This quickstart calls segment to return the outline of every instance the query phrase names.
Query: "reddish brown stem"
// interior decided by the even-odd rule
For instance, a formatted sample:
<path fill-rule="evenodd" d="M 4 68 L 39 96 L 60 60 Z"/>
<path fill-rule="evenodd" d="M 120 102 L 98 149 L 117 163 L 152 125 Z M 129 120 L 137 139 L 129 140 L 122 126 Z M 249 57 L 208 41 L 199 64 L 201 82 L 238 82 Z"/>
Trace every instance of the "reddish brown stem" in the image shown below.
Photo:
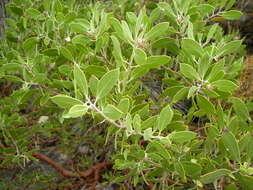
<path fill-rule="evenodd" d="M 101 169 L 112 165 L 112 163 L 110 162 L 104 162 L 96 164 L 96 165 L 89 169 L 85 171 L 81 171 L 75 172 L 70 171 L 64 168 L 51 159 L 45 155 L 41 153 L 37 152 L 35 152 L 31 155 L 34 157 L 49 164 L 65 177 L 80 177 L 87 178 L 91 175 L 94 174 L 94 178 L 93 183 L 90 187 L 89 190 L 94 190 L 96 186 L 99 181 L 100 176 L 99 174 Z"/>
<path fill-rule="evenodd" d="M 32 155 L 32 156 L 49 164 L 50 165 L 63 175 L 63 176 L 68 177 L 78 177 L 79 175 L 77 173 L 69 171 L 70 170 L 67 170 L 48 157 L 47 156 L 43 154 L 38 152 L 34 152 Z"/>

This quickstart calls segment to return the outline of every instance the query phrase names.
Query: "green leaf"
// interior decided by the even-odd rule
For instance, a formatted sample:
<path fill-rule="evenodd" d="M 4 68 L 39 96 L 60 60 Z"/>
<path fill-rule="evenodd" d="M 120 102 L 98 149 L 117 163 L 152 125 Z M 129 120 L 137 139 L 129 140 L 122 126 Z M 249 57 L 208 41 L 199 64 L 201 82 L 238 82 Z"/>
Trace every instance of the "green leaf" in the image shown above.
<path fill-rule="evenodd" d="M 179 121 L 173 121 L 175 122 L 171 122 L 168 126 L 167 129 L 169 129 L 171 131 L 183 131 L 188 130 L 188 126 L 183 123 L 185 122 Z"/>
<path fill-rule="evenodd" d="M 192 86 L 189 90 L 187 97 L 187 99 L 188 99 L 194 96 L 197 91 L 199 88 L 196 86 Z"/>
<path fill-rule="evenodd" d="M 179 91 L 185 87 L 183 86 L 179 84 L 180 85 L 173 85 L 173 86 L 168 88 L 163 91 L 163 95 L 172 96 L 170 97 L 175 96 L 175 94 Z"/>
<path fill-rule="evenodd" d="M 132 158 L 133 157 L 138 160 L 142 160 L 145 156 L 145 152 L 144 151 L 139 145 L 135 144 L 134 146 L 134 144 L 130 146 L 130 150 L 129 155 L 130 153 Z M 129 151 L 128 149 L 127 152 Z"/>
<path fill-rule="evenodd" d="M 79 46 L 80 46 L 80 45 L 84 47 L 91 42 L 91 39 L 84 35 L 80 34 L 78 35 L 77 35 L 71 39 L 71 41 L 74 45 Z"/>
<path fill-rule="evenodd" d="M 232 99 L 233 107 L 234 110 L 238 116 L 244 120 L 246 120 L 250 118 L 250 115 L 246 105 L 245 104 L 240 98 L 233 97 Z"/>
<path fill-rule="evenodd" d="M 76 63 L 74 66 L 74 78 L 78 87 L 79 87 L 82 93 L 87 97 L 88 95 L 88 86 L 87 81 L 85 75 L 78 65 Z"/>
<path fill-rule="evenodd" d="M 185 98 L 186 98 L 190 88 L 188 87 L 184 87 L 182 88 L 178 91 L 176 93 L 173 97 L 172 101 L 171 102 L 171 103 L 175 103 Z"/>
<path fill-rule="evenodd" d="M 214 37 L 215 33 L 218 28 L 218 24 L 213 24 L 210 29 L 207 35 L 206 43 L 209 43 L 212 38 Z"/>
<path fill-rule="evenodd" d="M 204 53 L 203 49 L 202 48 L 199 43 L 193 40 L 188 38 L 184 38 L 183 40 L 182 38 L 182 49 L 190 55 L 195 55 L 193 56 L 201 57 Z"/>
<path fill-rule="evenodd" d="M 227 80 L 217 80 L 219 81 L 212 82 L 211 85 L 215 87 L 219 90 L 225 92 L 230 92 L 230 93 L 234 91 L 237 87 L 238 86 L 231 81 Z"/>
<path fill-rule="evenodd" d="M 218 103 L 217 107 L 216 111 L 217 109 L 217 122 L 220 129 L 223 129 L 224 127 L 224 112 L 220 103 Z"/>
<path fill-rule="evenodd" d="M 33 8 L 30 8 L 26 10 L 26 14 L 33 18 L 33 19 L 37 19 L 41 17 L 43 15 L 40 13 L 41 12 Z"/>
<path fill-rule="evenodd" d="M 190 141 L 196 137 L 196 133 L 189 131 L 180 131 L 178 132 L 174 132 L 169 135 L 170 140 L 176 143 L 182 144 L 186 142 Z"/>
<path fill-rule="evenodd" d="M 210 55 L 207 53 L 205 53 L 199 61 L 198 65 L 197 69 L 198 68 L 197 70 L 202 80 L 203 78 L 204 80 L 204 76 L 205 76 L 207 72 L 210 67 L 211 64 L 210 61 L 211 63 L 210 59 Z"/>
<path fill-rule="evenodd" d="M 122 112 L 126 114 L 128 111 L 130 106 L 130 102 L 128 98 L 125 98 L 121 99 L 119 104 L 118 104 L 117 108 L 122 111 Z"/>
<path fill-rule="evenodd" d="M 23 14 L 23 9 L 21 8 L 22 7 L 16 6 L 13 4 L 7 4 L 6 8 L 10 9 L 13 13 L 19 16 L 22 16 Z"/>
<path fill-rule="evenodd" d="M 200 108 L 204 110 L 207 114 L 214 114 L 216 111 L 214 105 L 206 98 L 204 96 L 198 95 L 198 104 Z"/>
<path fill-rule="evenodd" d="M 253 177 L 251 176 L 239 174 L 234 175 L 236 176 L 236 180 L 241 184 L 243 190 L 252 190 L 253 184 Z"/>
<path fill-rule="evenodd" d="M 223 72 L 224 68 L 224 59 L 215 64 L 214 65 L 211 70 L 210 74 L 208 75 L 207 79 L 209 82 L 213 82 L 213 81 L 217 80 L 217 74 L 218 76 L 220 72 Z"/>
<path fill-rule="evenodd" d="M 239 19 L 242 15 L 243 16 L 242 12 L 235 10 L 231 10 L 229 11 L 228 11 L 222 14 L 221 16 L 226 19 L 231 20 Z"/>
<path fill-rule="evenodd" d="M 64 19 L 64 24 L 68 24 L 73 21 L 76 17 L 76 15 L 77 17 L 76 12 L 69 11 L 71 12 L 67 13 Z"/>
<path fill-rule="evenodd" d="M 27 52 L 35 51 L 38 40 L 37 37 L 33 37 L 26 39 L 23 45 L 23 47 L 26 53 Z"/>
<path fill-rule="evenodd" d="M 226 7 L 225 8 L 226 10 L 231 9 L 236 2 L 236 0 L 228 0 L 228 3 L 226 0 Z"/>
<path fill-rule="evenodd" d="M 238 143 L 234 135 L 230 132 L 225 132 L 221 138 L 221 141 L 224 145 L 231 158 L 232 159 L 237 162 L 240 162 L 241 158 L 240 157 L 240 151 Z"/>
<path fill-rule="evenodd" d="M 97 77 L 100 78 L 107 72 L 106 68 L 102 66 L 94 65 L 90 65 L 88 66 L 83 69 L 86 74 L 88 75 L 92 75 Z"/>
<path fill-rule="evenodd" d="M 175 162 L 173 163 L 174 167 L 175 170 L 183 180 L 186 180 L 184 167 L 183 166 L 181 162 Z"/>
<path fill-rule="evenodd" d="M 132 34 L 128 25 L 125 21 L 122 21 L 121 27 L 122 25 L 122 27 L 125 40 L 126 40 L 131 43 L 132 41 L 133 43 L 133 39 Z"/>
<path fill-rule="evenodd" d="M 148 33 L 145 34 L 144 39 L 147 40 L 153 40 L 159 37 L 160 37 L 165 34 L 174 34 L 175 32 L 175 30 L 171 27 L 169 27 L 169 23 L 167 22 L 164 22 L 160 23 L 156 25 L 152 28 L 151 29 Z"/>
<path fill-rule="evenodd" d="M 112 25 L 114 30 L 116 31 L 115 34 L 122 40 L 124 40 L 124 34 L 123 29 L 121 25 L 120 21 L 115 18 L 111 18 L 110 21 Z"/>
<path fill-rule="evenodd" d="M 98 83 L 96 95 L 96 98 L 99 99 L 105 97 L 112 89 L 117 82 L 119 78 L 119 69 L 114 69 L 116 70 L 112 70 L 108 72 L 104 75 L 103 76 Z"/>
<path fill-rule="evenodd" d="M 250 159 L 252 162 L 253 156 L 253 138 L 251 135 L 250 138 L 246 151 L 248 159 Z"/>
<path fill-rule="evenodd" d="M 223 56 L 236 52 L 241 46 L 242 41 L 240 40 L 236 40 L 231 42 L 230 42 L 225 45 L 225 46 L 221 48 L 220 52 L 222 52 L 217 56 Z"/>
<path fill-rule="evenodd" d="M 200 77 L 196 70 L 190 65 L 189 64 L 181 63 L 180 66 L 180 72 L 187 78 L 193 80 L 200 80 Z"/>
<path fill-rule="evenodd" d="M 120 119 L 123 114 L 123 112 L 116 107 L 110 104 L 108 104 L 103 111 L 105 115 L 109 118 L 113 120 L 117 120 Z"/>
<path fill-rule="evenodd" d="M 169 63 L 171 59 L 169 56 L 161 55 L 159 56 L 151 56 L 147 58 L 147 63 L 142 65 L 140 65 L 144 68 L 150 69 L 153 68 L 159 68 L 161 66 Z"/>
<path fill-rule="evenodd" d="M 141 118 L 139 114 L 136 114 L 134 117 L 132 122 L 134 130 L 136 134 L 140 134 L 141 132 Z"/>
<path fill-rule="evenodd" d="M 251 137 L 250 133 L 248 133 L 242 137 L 239 142 L 240 153 L 241 152 L 242 152 L 246 150 L 252 137 Z"/>
<path fill-rule="evenodd" d="M 163 144 L 162 144 L 158 141 L 154 141 L 150 142 L 147 146 L 147 148 L 146 148 L 148 152 L 156 153 L 163 157 L 166 160 L 170 159 L 171 157 L 170 153 L 168 151 Z"/>
<path fill-rule="evenodd" d="M 135 53 L 134 57 L 135 63 L 139 65 L 146 64 L 147 59 L 147 55 L 146 54 L 142 49 L 139 48 L 135 49 L 134 55 Z"/>
<path fill-rule="evenodd" d="M 174 10 L 174 7 L 172 8 L 173 5 L 170 3 L 160 2 L 158 5 L 159 9 L 160 7 L 161 12 L 163 12 L 168 18 L 170 22 L 174 25 L 178 24 L 177 23 L 177 15 L 174 13 L 178 10 Z"/>
<path fill-rule="evenodd" d="M 97 88 L 99 81 L 96 77 L 97 76 L 92 75 L 89 80 L 89 84 L 90 90 L 93 96 L 96 96 Z"/>
<path fill-rule="evenodd" d="M 125 160 L 116 159 L 115 162 L 114 168 L 120 170 L 131 168 L 136 164 L 135 161 L 131 161 Z"/>
<path fill-rule="evenodd" d="M 136 13 L 131 12 L 127 12 L 126 14 L 126 18 L 129 23 L 134 24 L 136 23 L 137 19 L 136 15 L 134 14 Z"/>
<path fill-rule="evenodd" d="M 58 56 L 59 55 L 58 50 L 59 49 L 53 48 L 49 48 L 44 50 L 41 52 L 45 55 L 50 56 Z"/>
<path fill-rule="evenodd" d="M 24 82 L 22 79 L 16 76 L 12 75 L 5 75 L 4 78 L 9 81 L 12 82 Z"/>
<path fill-rule="evenodd" d="M 139 66 L 137 67 L 132 70 L 131 76 L 131 80 L 133 80 L 140 77 L 144 76 L 149 70 L 149 69 L 141 67 L 142 66 Z"/>
<path fill-rule="evenodd" d="M 80 117 L 85 115 L 88 109 L 89 108 L 85 105 L 84 104 L 80 105 L 75 105 L 71 107 L 67 114 L 63 115 L 64 118 L 75 118 Z"/>
<path fill-rule="evenodd" d="M 201 172 L 202 168 L 200 164 L 199 166 L 199 164 L 188 161 L 183 161 L 182 163 L 183 169 L 184 167 L 185 173 L 186 175 L 191 178 L 196 179 L 201 175 Z"/>
<path fill-rule="evenodd" d="M 201 176 L 200 179 L 200 180 L 203 184 L 207 184 L 212 183 L 219 179 L 220 177 L 231 174 L 231 171 L 226 169 L 219 169 L 217 170 L 216 170 L 212 172 L 210 172 Z"/>
<path fill-rule="evenodd" d="M 74 58 L 72 54 L 67 48 L 63 47 L 61 47 L 60 50 L 61 54 L 67 59 L 70 61 L 74 61 Z"/>
<path fill-rule="evenodd" d="M 82 19 L 82 21 L 78 22 L 71 23 L 69 27 L 70 27 L 72 33 L 73 32 L 79 33 L 81 34 L 85 34 L 89 29 L 89 22 L 86 20 Z"/>
<path fill-rule="evenodd" d="M 161 12 L 159 8 L 158 7 L 154 9 L 153 9 L 149 16 L 149 19 L 150 23 L 153 23 L 160 18 Z"/>
<path fill-rule="evenodd" d="M 3 72 L 11 72 L 16 73 L 14 72 L 21 71 L 22 69 L 22 64 L 16 63 L 5 63 L 7 64 L 3 64 L 0 68 L 0 71 Z"/>
<path fill-rule="evenodd" d="M 158 123 L 157 128 L 160 132 L 164 130 L 169 123 L 170 125 L 170 123 L 172 120 L 174 113 L 170 106 L 171 105 L 168 105 L 162 109 L 159 116 L 158 121 Z"/>
<path fill-rule="evenodd" d="M 156 115 L 157 116 L 152 116 L 147 119 L 146 120 L 142 122 L 142 124 L 141 128 L 143 129 L 152 128 L 154 125 L 155 127 L 155 125 L 157 121 L 158 116 Z"/>
<path fill-rule="evenodd" d="M 60 107 L 63 108 L 69 108 L 75 105 L 79 104 L 83 104 L 83 102 L 79 100 L 66 95 L 57 95 L 53 97 L 52 96 L 51 100 Z"/>
<path fill-rule="evenodd" d="M 144 132 L 143 136 L 145 141 L 149 141 L 152 137 L 153 133 L 152 128 L 147 128 Z"/>
<path fill-rule="evenodd" d="M 132 119 L 131 114 L 127 113 L 126 119 L 124 125 L 125 123 L 126 129 L 127 132 L 132 132 L 133 131 L 132 124 Z"/>
<path fill-rule="evenodd" d="M 116 61 L 117 61 L 122 65 L 124 60 L 122 54 L 119 40 L 114 36 L 111 36 L 111 37 L 113 44 L 113 56 L 114 56 Z"/>
<path fill-rule="evenodd" d="M 166 48 L 168 52 L 173 53 L 171 54 L 178 55 L 180 53 L 180 49 L 178 43 L 179 42 L 175 39 L 171 38 L 164 38 L 157 40 L 153 42 L 152 47 L 157 48 Z"/>

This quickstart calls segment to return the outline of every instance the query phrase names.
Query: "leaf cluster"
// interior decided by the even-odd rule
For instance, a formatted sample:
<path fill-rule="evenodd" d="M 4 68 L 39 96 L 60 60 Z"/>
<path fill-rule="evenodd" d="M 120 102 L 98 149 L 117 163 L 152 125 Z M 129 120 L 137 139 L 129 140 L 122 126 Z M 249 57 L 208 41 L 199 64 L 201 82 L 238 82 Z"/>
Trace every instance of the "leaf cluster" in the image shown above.
<path fill-rule="evenodd" d="M 115 154 L 111 156 L 114 162 L 115 175 L 108 177 L 112 181 L 119 184 L 126 180 L 134 186 L 153 183 L 155 189 L 182 188 L 203 189 L 209 184 L 217 188 L 222 185 L 230 189 L 253 189 L 252 157 L 253 153 L 252 120 L 250 113 L 253 109 L 252 102 L 235 97 L 235 92 L 238 87 L 237 79 L 240 74 L 245 53 L 242 41 L 237 39 L 235 34 L 224 35 L 222 28 L 214 21 L 239 19 L 242 15 L 241 11 L 231 10 L 235 0 L 187 0 L 176 0 L 160 2 L 151 1 L 144 5 L 137 2 L 135 11 L 131 7 L 133 1 L 117 1 L 112 5 L 110 1 L 104 3 L 86 4 L 82 1 L 21 1 L 15 0 L 7 6 L 12 17 L 5 19 L 8 27 L 1 44 L 0 71 L 0 82 L 16 85 L 12 92 L 1 99 L 0 125 L 1 137 L 8 146 L 1 148 L 6 162 L 19 162 L 24 158 L 31 159 L 32 149 L 28 148 L 30 135 L 41 133 L 45 134 L 58 126 L 89 117 L 96 122 L 97 128 L 107 127 L 103 130 L 106 134 L 104 147 L 108 145 L 110 137 L 114 137 Z M 42 115 L 53 116 L 46 124 L 30 123 L 20 110 L 27 110 L 28 105 L 32 105 L 28 115 L 37 118 Z M 187 100 L 190 105 L 186 105 Z M 127 175 L 122 174 L 127 171 Z"/>

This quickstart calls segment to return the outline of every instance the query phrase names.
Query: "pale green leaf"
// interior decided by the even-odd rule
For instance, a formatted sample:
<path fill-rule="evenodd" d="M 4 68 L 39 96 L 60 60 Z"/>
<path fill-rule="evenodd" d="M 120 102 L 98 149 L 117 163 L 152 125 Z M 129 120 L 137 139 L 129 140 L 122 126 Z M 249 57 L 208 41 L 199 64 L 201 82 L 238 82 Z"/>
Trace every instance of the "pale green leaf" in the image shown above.
<path fill-rule="evenodd" d="M 177 143 L 181 143 L 179 144 L 184 143 L 190 141 L 195 138 L 197 134 L 193 132 L 189 131 L 180 131 L 178 132 L 174 132 L 169 135 L 170 140 Z"/>
<path fill-rule="evenodd" d="M 219 90 L 225 92 L 233 92 L 237 87 L 237 85 L 231 81 L 227 80 L 217 80 L 219 81 L 212 82 L 211 85 L 215 87 Z"/>
<path fill-rule="evenodd" d="M 125 40 L 129 41 L 127 42 L 132 42 L 133 40 L 132 34 L 128 25 L 125 21 L 122 21 L 121 27 L 122 25 L 122 27 Z"/>
<path fill-rule="evenodd" d="M 198 89 L 198 87 L 196 86 L 192 86 L 189 90 L 187 97 L 187 99 L 188 99 L 194 96 Z"/>
<path fill-rule="evenodd" d="M 124 39 L 124 34 L 123 29 L 121 25 L 120 21 L 115 18 L 110 18 L 110 21 L 114 30 L 115 30 L 115 34 L 122 40 Z"/>
<path fill-rule="evenodd" d="M 201 57 L 204 53 L 204 52 L 202 48 L 199 43 L 194 40 L 188 38 L 184 38 L 183 40 L 182 38 L 182 49 L 190 55 L 195 55 L 193 56 Z"/>
<path fill-rule="evenodd" d="M 200 80 L 200 77 L 196 70 L 190 65 L 189 64 L 181 63 L 180 66 L 180 72 L 187 78 L 193 80 Z"/>
<path fill-rule="evenodd" d="M 168 105 L 162 109 L 159 116 L 158 120 L 158 124 L 156 128 L 160 131 L 163 131 L 166 127 L 172 120 L 174 113 L 170 106 L 171 105 Z"/>
<path fill-rule="evenodd" d="M 113 105 L 109 104 L 108 104 L 103 111 L 104 114 L 109 118 L 113 120 L 117 120 L 120 119 L 123 114 L 123 112 Z"/>
<path fill-rule="evenodd" d="M 228 11 L 222 14 L 221 16 L 226 19 L 231 20 L 239 19 L 242 15 L 243 17 L 243 13 L 239 11 L 235 10 L 232 10 Z"/>
<path fill-rule="evenodd" d="M 214 105 L 206 98 L 204 96 L 198 95 L 198 104 L 200 108 L 204 110 L 207 114 L 214 114 L 216 111 Z"/>
<path fill-rule="evenodd" d="M 75 64 L 74 69 L 74 78 L 78 87 L 78 89 L 79 87 L 81 91 L 87 98 L 88 94 L 88 84 L 84 73 L 77 64 Z"/>
<path fill-rule="evenodd" d="M 241 46 L 242 41 L 240 40 L 235 40 L 233 41 L 232 41 L 228 43 L 223 47 L 222 47 L 220 51 L 222 52 L 218 55 L 220 56 L 223 56 L 236 52 Z"/>
<path fill-rule="evenodd" d="M 57 95 L 53 97 L 52 96 L 51 100 L 60 107 L 63 108 L 69 108 L 75 105 L 79 104 L 83 104 L 83 102 L 79 100 L 66 95 Z"/>
<path fill-rule="evenodd" d="M 217 170 L 216 170 L 212 172 L 207 173 L 203 175 L 200 177 L 200 181 L 204 184 L 207 184 L 215 182 L 217 180 L 223 176 L 231 174 L 231 171 L 226 169 L 219 169 Z"/>
<path fill-rule="evenodd" d="M 136 50 L 135 48 L 134 57 L 135 63 L 139 65 L 145 64 L 147 60 L 147 55 L 146 54 L 142 49 L 138 48 Z"/>
<path fill-rule="evenodd" d="M 151 56 L 147 58 L 147 63 L 142 65 L 141 64 L 142 68 L 150 69 L 155 68 L 159 68 L 161 66 L 169 63 L 171 59 L 169 56 L 161 55 L 159 56 Z"/>
<path fill-rule="evenodd" d="M 175 32 L 175 30 L 171 27 L 169 27 L 169 23 L 167 22 L 163 22 L 161 23 L 160 23 L 156 25 L 152 28 L 151 29 L 148 33 L 145 34 L 144 39 L 147 40 L 153 40 L 159 37 L 162 37 L 162 35 L 167 34 L 174 34 Z"/>
<path fill-rule="evenodd" d="M 67 59 L 70 61 L 74 61 L 74 58 L 71 52 L 69 51 L 71 50 L 66 49 L 68 48 L 62 47 L 60 49 L 61 54 Z"/>
<path fill-rule="evenodd" d="M 113 56 L 115 57 L 116 61 L 117 61 L 122 65 L 124 61 L 121 50 L 120 42 L 119 41 L 115 36 L 111 36 L 111 37 L 113 44 Z"/>
<path fill-rule="evenodd" d="M 245 104 L 241 99 L 234 97 L 233 99 L 232 97 L 233 108 L 237 115 L 241 118 L 245 120 L 249 119 L 250 117 L 249 111 L 248 110 Z"/>
<path fill-rule="evenodd" d="M 225 132 L 221 138 L 221 140 L 224 145 L 226 149 L 229 154 L 229 157 L 232 157 L 230 158 L 237 162 L 240 162 L 241 158 L 240 157 L 240 151 L 238 143 L 234 135 L 230 132 Z"/>
<path fill-rule="evenodd" d="M 80 117 L 85 115 L 88 109 L 89 108 L 85 105 L 83 104 L 81 105 L 77 104 L 79 105 L 75 105 L 71 107 L 67 114 L 63 115 L 64 118 L 75 118 Z"/>
<path fill-rule="evenodd" d="M 128 98 L 124 98 L 122 99 L 121 99 L 117 107 L 117 108 L 123 112 L 123 113 L 127 113 L 129 109 L 130 105 L 130 100 Z"/>
<path fill-rule="evenodd" d="M 119 76 L 119 69 L 114 69 L 116 70 L 112 70 L 108 72 L 104 75 L 103 76 L 99 81 L 97 86 L 97 90 L 96 95 L 97 99 L 99 99 L 105 97 L 108 93 L 109 95 L 109 93 L 116 84 L 118 80 Z"/>
<path fill-rule="evenodd" d="M 155 152 L 159 154 L 161 156 L 166 160 L 170 159 L 171 157 L 170 153 L 168 151 L 165 147 L 164 145 L 157 141 L 153 141 L 149 143 L 146 149 L 147 149 L 148 152 Z"/>

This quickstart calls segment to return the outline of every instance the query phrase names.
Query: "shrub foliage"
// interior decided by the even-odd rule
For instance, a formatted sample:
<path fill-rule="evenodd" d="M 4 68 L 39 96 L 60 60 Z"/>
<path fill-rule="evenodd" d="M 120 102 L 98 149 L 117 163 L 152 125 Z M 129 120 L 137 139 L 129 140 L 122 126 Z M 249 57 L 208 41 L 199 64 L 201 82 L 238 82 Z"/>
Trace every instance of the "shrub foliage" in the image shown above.
<path fill-rule="evenodd" d="M 243 13 L 231 9 L 235 0 L 174 0 L 161 2 L 149 1 L 145 3 L 141 1 L 121 0 L 98 3 L 86 1 L 40 0 L 14 0 L 6 6 L 11 17 L 5 20 L 8 26 L 1 41 L 0 74 L 1 95 L 0 106 L 1 167 L 11 168 L 17 164 L 21 166 L 33 157 L 32 152 L 41 150 L 31 144 L 33 136 L 44 135 L 49 137 L 53 134 L 68 130 L 70 125 L 81 121 L 84 130 L 90 130 L 89 121 L 94 121 L 95 128 L 102 128 L 104 135 L 102 139 L 104 147 L 114 144 L 114 150 L 110 158 L 113 162 L 113 175 L 107 175 L 108 180 L 121 185 L 125 181 L 137 187 L 143 184 L 153 184 L 153 189 L 202 189 L 208 186 L 247 189 L 253 189 L 253 175 L 252 160 L 253 153 L 252 120 L 249 113 L 253 110 L 253 103 L 248 99 L 243 99 L 235 92 L 239 85 L 237 81 L 243 66 L 244 47 L 236 32 L 226 35 L 216 21 L 239 19 Z M 49 120 L 37 122 L 42 116 L 48 116 Z M 101 133 L 97 139 L 101 142 Z"/>

